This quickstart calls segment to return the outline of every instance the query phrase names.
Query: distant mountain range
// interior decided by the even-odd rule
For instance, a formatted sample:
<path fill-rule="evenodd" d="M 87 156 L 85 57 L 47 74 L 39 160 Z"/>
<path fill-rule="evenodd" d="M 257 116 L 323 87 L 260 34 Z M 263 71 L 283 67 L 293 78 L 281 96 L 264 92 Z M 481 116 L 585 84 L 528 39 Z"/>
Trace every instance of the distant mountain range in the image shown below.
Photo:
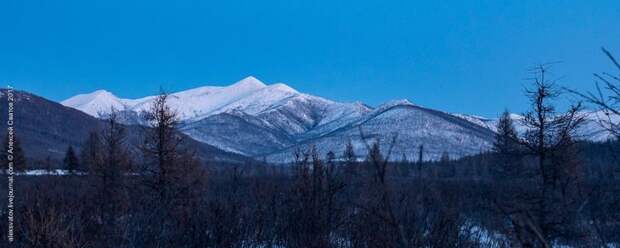
<path fill-rule="evenodd" d="M 103 121 L 77 110 L 23 91 L 14 91 L 15 107 L 14 106 L 15 127 L 16 133 L 23 147 L 30 166 L 43 166 L 44 161 L 48 159 L 57 167 L 60 163 L 69 144 L 79 150 L 91 131 L 100 130 L 104 125 Z M 250 158 L 234 153 L 228 152 L 204 143 L 196 141 L 183 134 L 178 134 L 185 137 L 181 146 L 192 150 L 204 161 L 219 161 L 242 162 L 246 161 Z M 134 125 L 126 125 L 127 135 L 125 142 L 132 152 L 137 153 L 137 147 L 144 139 L 144 128 Z M 0 89 L 0 127 L 4 132 L 0 134 L 3 140 L 7 126 L 7 89 Z"/>
<path fill-rule="evenodd" d="M 361 133 L 365 135 L 367 143 L 378 141 L 386 149 L 393 136 L 397 136 L 391 159 L 407 158 L 413 160 L 418 158 L 419 147 L 423 146 L 423 160 L 437 160 L 444 152 L 455 158 L 490 150 L 497 120 L 461 114 L 452 114 L 419 106 L 405 100 L 391 101 L 374 108 L 360 102 L 344 103 L 302 93 L 282 83 L 267 85 L 252 76 L 226 87 L 206 86 L 170 94 L 169 106 L 177 112 L 181 122 L 181 131 L 196 140 L 226 151 L 258 159 L 265 159 L 272 162 L 291 162 L 295 150 L 305 150 L 314 145 L 322 155 L 331 150 L 339 156 L 343 153 L 346 143 L 350 141 L 361 160 L 367 152 Z M 141 124 L 141 113 L 149 108 L 153 96 L 136 99 L 122 99 L 105 90 L 99 90 L 91 93 L 78 95 L 61 102 L 65 106 L 75 108 L 94 117 L 104 118 L 112 108 L 121 111 L 125 124 Z M 609 137 L 592 118 L 581 131 L 593 140 L 603 140 Z M 512 115 L 516 121 L 520 115 Z"/>
<path fill-rule="evenodd" d="M 342 156 L 347 142 L 351 142 L 358 159 L 364 159 L 367 150 L 362 133 L 367 143 L 378 142 L 387 150 L 392 137 L 396 136 L 396 142 L 390 158 L 394 160 L 402 159 L 417 160 L 419 155 L 419 147 L 423 146 L 423 160 L 437 160 L 445 151 L 452 159 L 489 150 L 492 144 L 497 120 L 475 116 L 448 113 L 419 106 L 405 100 L 391 101 L 376 107 L 371 107 L 360 102 L 344 103 L 302 93 L 284 84 L 267 85 L 252 76 L 226 87 L 206 86 L 170 94 L 170 107 L 176 111 L 180 119 L 180 130 L 185 136 L 186 146 L 194 149 L 203 160 L 241 162 L 253 159 L 279 163 L 291 162 L 294 152 L 307 150 L 313 146 L 323 155 L 331 150 L 338 156 Z M 99 90 L 94 92 L 71 97 L 60 104 L 26 92 L 16 91 L 16 123 L 17 133 L 31 161 L 41 161 L 48 157 L 59 162 L 69 144 L 79 149 L 91 130 L 96 130 L 103 125 L 101 119 L 106 117 L 112 108 L 120 111 L 121 120 L 127 127 L 129 135 L 127 143 L 134 148 L 140 143 L 144 132 L 142 114 L 150 106 L 153 96 L 136 99 L 122 99 L 105 90 Z M 589 120 L 579 132 L 582 138 L 598 141 L 607 140 L 610 136 L 597 122 L 598 118 L 607 117 L 595 112 L 588 115 Z M 0 90 L 0 128 L 6 128 L 6 89 Z M 516 125 L 522 116 L 512 115 Z M 524 128 L 517 124 L 517 129 L 523 132 Z"/>

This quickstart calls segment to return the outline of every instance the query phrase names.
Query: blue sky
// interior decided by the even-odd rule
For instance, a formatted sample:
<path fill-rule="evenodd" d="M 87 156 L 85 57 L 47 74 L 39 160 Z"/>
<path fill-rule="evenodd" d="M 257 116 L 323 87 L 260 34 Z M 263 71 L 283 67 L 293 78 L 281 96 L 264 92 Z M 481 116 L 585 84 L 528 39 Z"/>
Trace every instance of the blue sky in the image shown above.
<path fill-rule="evenodd" d="M 117 0 L 93 1 L 55 1 L 1 0 L 0 5 L 0 82 L 58 101 L 73 95 L 104 88 L 121 97 L 133 98 L 153 94 L 162 86 L 171 92 L 204 85 L 227 85 L 252 74 L 266 83 L 284 82 L 301 91 L 341 101 L 360 100 L 374 106 L 391 99 L 406 98 L 417 104 L 452 112 L 459 112 L 494 117 L 505 108 L 519 113 L 527 108 L 526 98 L 522 96 L 529 68 L 536 64 L 560 61 L 554 67 L 554 77 L 559 78 L 562 85 L 578 89 L 592 89 L 592 73 L 613 69 L 599 49 L 603 45 L 620 56 L 620 3 L 613 1 L 539 1 L 404 1 L 197 1 L 121 1 Z"/>

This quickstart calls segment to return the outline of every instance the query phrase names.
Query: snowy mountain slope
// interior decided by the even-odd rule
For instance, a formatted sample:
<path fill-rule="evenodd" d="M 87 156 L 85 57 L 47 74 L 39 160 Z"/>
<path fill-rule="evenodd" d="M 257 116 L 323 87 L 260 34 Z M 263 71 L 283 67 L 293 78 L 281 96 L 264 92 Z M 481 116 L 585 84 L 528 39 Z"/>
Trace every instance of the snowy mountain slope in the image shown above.
<path fill-rule="evenodd" d="M 220 148 L 224 150 L 250 156 L 254 156 L 281 149 L 293 145 L 294 141 L 291 137 L 280 131 L 271 127 L 271 125 L 260 119 L 242 112 L 231 112 L 227 113 L 222 113 L 210 116 L 195 122 L 188 123 L 181 126 L 180 130 L 184 133 L 197 140 Z"/>
<path fill-rule="evenodd" d="M 303 139 L 308 131 L 316 129 L 310 136 L 339 127 L 345 121 L 360 117 L 371 109 L 360 103 L 341 103 L 310 95 L 301 93 L 290 87 L 281 83 L 266 85 L 254 77 L 248 77 L 232 85 L 225 87 L 206 86 L 170 94 L 169 104 L 179 115 L 181 122 L 187 124 L 199 121 L 208 117 L 224 113 L 241 112 L 264 121 L 266 128 L 282 130 L 285 135 L 294 136 L 298 139 Z M 127 124 L 141 124 L 140 112 L 148 110 L 153 98 L 152 96 L 136 99 L 121 99 L 106 91 L 97 91 L 92 93 L 75 96 L 62 102 L 66 106 L 73 107 L 98 118 L 100 113 L 104 116 L 112 107 L 121 111 L 120 116 L 122 121 Z M 213 137 L 212 133 L 203 128 L 198 128 L 192 124 L 192 134 L 198 136 L 206 137 L 208 132 Z M 212 144 L 219 143 L 213 140 Z"/>
<path fill-rule="evenodd" d="M 496 131 L 497 120 L 496 119 L 492 119 L 479 116 L 462 114 L 456 113 L 451 114 L 453 115 L 466 120 L 473 123 L 491 130 Z"/>
<path fill-rule="evenodd" d="M 601 111 L 584 111 L 579 113 L 584 116 L 584 122 L 576 132 L 576 138 L 578 139 L 599 142 L 605 141 L 614 138 L 613 134 L 607 130 L 606 123 L 612 122 L 613 123 L 620 123 L 620 116 L 608 115 Z M 486 128 L 496 133 L 498 119 L 489 119 L 483 117 L 459 114 L 454 114 L 454 115 Z M 523 135 L 528 129 L 522 124 L 523 116 L 518 114 L 510 114 L 510 116 L 517 132 Z"/>
<path fill-rule="evenodd" d="M 379 107 L 358 120 L 323 136 L 307 140 L 299 144 L 269 155 L 267 160 L 274 161 L 292 161 L 295 150 L 305 150 L 314 145 L 322 156 L 329 151 L 335 152 L 339 157 L 343 154 L 346 142 L 350 139 L 360 160 L 367 154 L 367 149 L 361 136 L 360 127 L 369 144 L 378 140 L 382 148 L 387 149 L 393 136 L 398 135 L 394 148 L 391 159 L 400 159 L 403 155 L 408 158 L 413 159 L 418 157 L 418 150 L 420 145 L 424 146 L 424 160 L 437 160 L 443 152 L 447 152 L 451 157 L 455 158 L 478 153 L 489 149 L 492 143 L 493 133 L 489 130 L 459 118 L 437 111 L 420 107 L 405 101 L 397 101 Z"/>
<path fill-rule="evenodd" d="M 594 111 L 586 113 L 586 121 L 580 129 L 579 134 L 586 139 L 593 141 L 604 141 L 615 138 L 614 134 L 608 130 L 612 128 L 610 127 L 608 123 L 620 124 L 620 116 L 609 113 L 605 113 L 604 111 Z"/>
<path fill-rule="evenodd" d="M 370 111 L 369 108 L 359 103 L 340 103 L 301 93 L 281 84 L 274 84 L 266 87 L 244 98 L 229 105 L 198 121 L 188 122 L 183 127 L 183 132 L 204 142 L 228 150 L 250 155 L 257 155 L 272 152 L 292 145 L 296 142 L 322 135 L 324 133 L 340 127 Z M 224 118 L 233 123 L 227 126 L 215 125 L 213 121 L 220 120 Z"/>

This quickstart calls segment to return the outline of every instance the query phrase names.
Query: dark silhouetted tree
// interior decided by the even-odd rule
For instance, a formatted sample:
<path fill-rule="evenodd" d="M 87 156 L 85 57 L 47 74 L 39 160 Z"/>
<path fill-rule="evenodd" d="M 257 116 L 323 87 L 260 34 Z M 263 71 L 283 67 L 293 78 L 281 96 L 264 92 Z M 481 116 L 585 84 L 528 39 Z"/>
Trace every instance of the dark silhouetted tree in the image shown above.
<path fill-rule="evenodd" d="M 342 156 L 344 167 L 343 171 L 345 175 L 345 179 L 348 183 L 349 182 L 357 172 L 357 159 L 351 140 L 348 140 L 345 146 L 345 149 Z"/>
<path fill-rule="evenodd" d="M 354 151 L 354 148 L 352 144 L 351 140 L 348 140 L 347 144 L 346 144 L 344 153 L 343 154 L 343 160 L 344 160 L 346 165 L 349 166 L 355 164 L 357 161 L 356 155 Z"/>
<path fill-rule="evenodd" d="M 89 163 L 90 168 L 88 176 L 92 179 L 89 180 L 91 186 L 95 192 L 95 198 L 96 208 L 101 222 L 98 228 L 101 240 L 99 242 L 108 247 L 118 247 L 121 241 L 121 236 L 124 231 L 121 227 L 118 219 L 127 208 L 127 190 L 124 175 L 130 163 L 127 148 L 125 144 L 126 140 L 126 128 L 118 122 L 118 113 L 115 109 L 111 109 L 111 113 L 106 116 L 105 124 L 99 135 L 90 134 L 86 142 L 85 150 L 83 154 Z"/>
<path fill-rule="evenodd" d="M 64 167 L 68 172 L 70 174 L 74 174 L 77 169 L 78 169 L 79 165 L 78 159 L 76 155 L 72 146 L 70 145 L 66 151 L 64 159 L 63 158 Z"/>
<path fill-rule="evenodd" d="M 88 136 L 86 140 L 82 146 L 80 153 L 80 160 L 83 167 L 90 173 L 99 168 L 103 162 L 102 149 L 102 145 L 100 137 L 97 131 L 91 131 Z"/>
<path fill-rule="evenodd" d="M 189 241 L 179 238 L 168 238 L 174 233 L 182 232 L 199 233 L 198 227 L 182 229 L 194 221 L 186 216 L 199 204 L 199 197 L 202 192 L 206 177 L 206 171 L 200 167 L 200 162 L 192 151 L 180 148 L 184 141 L 176 126 L 178 121 L 176 112 L 167 105 L 168 97 L 167 93 L 162 93 L 154 99 L 150 108 L 145 114 L 145 120 L 148 124 L 144 142 L 141 148 L 145 160 L 144 167 L 145 177 L 144 184 L 150 189 L 151 195 L 149 204 L 157 204 L 158 217 L 152 219 L 152 225 L 156 226 L 155 235 L 163 237 L 161 241 L 172 247 L 179 246 Z"/>
<path fill-rule="evenodd" d="M 179 158 L 179 154 L 178 147 L 182 140 L 176 132 L 177 119 L 177 115 L 167 104 L 168 96 L 165 92 L 155 98 L 149 110 L 145 116 L 145 121 L 150 124 L 142 149 L 147 160 L 147 169 L 153 177 L 151 182 L 153 189 L 159 192 L 161 199 L 167 199 L 174 193 L 172 188 L 178 175 L 175 171 L 175 163 Z"/>
<path fill-rule="evenodd" d="M 450 157 L 449 153 L 447 151 L 443 151 L 441 155 L 439 161 L 442 163 L 446 163 L 450 161 L 451 160 Z"/>
<path fill-rule="evenodd" d="M 418 148 L 418 153 L 417 168 L 417 176 L 420 177 L 422 176 L 422 167 L 423 163 L 424 147 L 422 143 Z"/>
<path fill-rule="evenodd" d="M 8 169 L 9 160 L 9 156 L 12 156 L 13 168 L 16 171 L 22 171 L 27 169 L 27 164 L 26 158 L 23 151 L 21 147 L 21 143 L 17 135 L 13 131 L 13 143 L 11 148 L 9 133 L 7 132 L 3 143 L 0 160 L 0 169 Z"/>
<path fill-rule="evenodd" d="M 513 222 L 516 233 L 529 233 L 529 235 L 522 235 L 520 239 L 523 246 L 550 247 L 554 240 L 572 235 L 565 227 L 574 224 L 575 218 L 575 211 L 580 203 L 578 198 L 579 182 L 578 168 L 579 164 L 574 157 L 575 142 L 573 138 L 577 129 L 583 122 L 583 117 L 580 113 L 581 104 L 572 105 L 566 112 L 557 112 L 553 101 L 562 94 L 552 81 L 547 78 L 547 66 L 538 66 L 534 70 L 533 86 L 526 91 L 531 104 L 531 110 L 525 113 L 521 123 L 527 130 L 520 143 L 526 151 L 535 161 L 533 182 L 529 182 L 534 188 L 534 192 L 513 192 L 511 197 L 520 201 L 509 201 L 501 206 L 503 212 L 508 214 Z"/>
<path fill-rule="evenodd" d="M 496 159 L 496 163 L 491 169 L 492 174 L 499 177 L 512 176 L 516 176 L 519 172 L 520 168 L 518 168 L 520 157 L 520 148 L 518 135 L 514 127 L 514 124 L 509 112 L 506 109 L 502 114 L 497 124 L 497 131 L 495 135 L 495 139 L 493 145 L 492 150 L 495 154 Z"/>
<path fill-rule="evenodd" d="M 495 136 L 495 140 L 493 144 L 493 151 L 497 153 L 504 154 L 508 154 L 517 152 L 518 144 L 518 135 L 514 127 L 514 124 L 509 112 L 505 110 L 499 120 L 497 124 L 497 132 Z"/>

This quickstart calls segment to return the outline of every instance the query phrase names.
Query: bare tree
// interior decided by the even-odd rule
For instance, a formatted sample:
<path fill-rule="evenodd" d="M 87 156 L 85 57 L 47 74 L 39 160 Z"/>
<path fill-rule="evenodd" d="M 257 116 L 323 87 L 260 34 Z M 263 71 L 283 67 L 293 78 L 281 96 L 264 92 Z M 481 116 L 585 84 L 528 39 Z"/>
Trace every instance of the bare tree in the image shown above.
<path fill-rule="evenodd" d="M 199 232 L 194 219 L 190 218 L 192 209 L 198 205 L 200 193 L 204 191 L 205 171 L 201 168 L 200 161 L 196 158 L 195 153 L 181 148 L 183 139 L 177 128 L 177 113 L 169 107 L 167 103 L 169 95 L 163 92 L 154 99 L 150 108 L 144 115 L 146 123 L 150 124 L 145 130 L 145 137 L 144 142 L 140 148 L 144 157 L 144 167 L 142 171 L 144 175 L 143 185 L 147 186 L 149 194 L 146 204 L 153 204 L 158 206 L 154 209 L 142 210 L 151 213 L 157 217 L 145 219 L 152 228 L 147 230 L 154 239 L 148 240 L 150 245 L 178 246 L 195 236 L 189 235 L 179 235 L 183 233 L 195 234 Z"/>
<path fill-rule="evenodd" d="M 582 93 L 571 89 L 571 92 L 579 96 L 600 110 L 600 114 L 597 115 L 599 124 L 616 137 L 620 137 L 620 123 L 617 118 L 620 117 L 620 64 L 610 52 L 602 47 L 602 51 L 611 62 L 617 70 L 617 74 L 604 72 L 602 73 L 594 73 L 596 90 L 593 92 Z"/>
<path fill-rule="evenodd" d="M 553 240 L 568 234 L 562 228 L 571 225 L 570 221 L 574 221 L 574 207 L 577 202 L 573 197 L 576 192 L 574 187 L 578 181 L 575 174 L 578 163 L 572 158 L 574 145 L 574 137 L 577 129 L 583 122 L 583 117 L 580 113 L 581 103 L 571 106 L 567 112 L 557 112 L 552 100 L 560 96 L 561 92 L 556 87 L 553 81 L 547 78 L 548 66 L 539 66 L 534 69 L 533 87 L 526 91 L 531 103 L 532 110 L 524 114 L 522 125 L 528 130 L 520 140 L 520 144 L 526 149 L 526 153 L 533 157 L 535 161 L 535 190 L 531 192 L 517 192 L 512 202 L 499 207 L 512 221 L 517 233 L 523 233 L 524 229 L 528 238 L 524 235 L 520 236 L 523 245 L 537 244 L 535 246 L 550 247 Z"/>
<path fill-rule="evenodd" d="M 99 195 L 98 199 L 100 202 L 100 218 L 102 222 L 102 231 L 103 229 L 102 241 L 109 246 L 114 246 L 119 245 L 121 233 L 117 219 L 124 211 L 126 207 L 127 197 L 123 173 L 127 171 L 128 161 L 128 153 L 125 144 L 126 135 L 124 126 L 118 123 L 118 113 L 114 108 L 105 120 L 106 124 L 101 133 L 101 149 L 102 154 L 100 164 L 94 164 L 94 170 L 91 171 L 91 177 L 95 177 L 94 183 Z M 93 156 L 98 158 L 98 155 Z"/>
<path fill-rule="evenodd" d="M 287 201 L 286 226 L 286 237 L 287 242 L 290 247 L 332 247 L 332 237 L 336 236 L 337 227 L 342 225 L 343 219 L 342 208 L 338 207 L 337 200 L 338 197 L 343 191 L 345 184 L 334 175 L 334 163 L 335 155 L 329 152 L 325 163 L 320 157 L 313 146 L 308 152 L 298 152 L 295 165 L 294 180 L 289 197 Z"/>
<path fill-rule="evenodd" d="M 388 232 L 385 240 L 392 243 L 392 245 L 399 247 L 410 247 L 409 240 L 406 235 L 405 228 L 397 217 L 395 210 L 392 190 L 386 178 L 388 174 L 389 162 L 394 147 L 397 141 L 398 135 L 394 134 L 390 140 L 389 147 L 384 157 L 381 152 L 378 140 L 370 144 L 367 137 L 360 126 L 359 130 L 361 138 L 369 151 L 367 161 L 373 170 L 372 177 L 373 178 L 368 198 L 369 201 L 365 203 L 363 208 L 371 215 L 382 221 L 387 230 L 382 230 Z"/>
<path fill-rule="evenodd" d="M 144 153 L 146 162 L 145 169 L 152 177 L 149 183 L 152 188 L 159 192 L 160 199 L 167 199 L 174 193 L 172 187 L 176 181 L 174 177 L 179 176 L 175 172 L 175 163 L 179 158 L 178 148 L 183 139 L 176 133 L 176 126 L 178 121 L 176 113 L 166 104 L 169 96 L 165 93 L 162 93 L 154 99 L 149 111 L 145 113 L 145 121 L 151 125 L 146 131 L 146 137 L 141 149 Z"/>

